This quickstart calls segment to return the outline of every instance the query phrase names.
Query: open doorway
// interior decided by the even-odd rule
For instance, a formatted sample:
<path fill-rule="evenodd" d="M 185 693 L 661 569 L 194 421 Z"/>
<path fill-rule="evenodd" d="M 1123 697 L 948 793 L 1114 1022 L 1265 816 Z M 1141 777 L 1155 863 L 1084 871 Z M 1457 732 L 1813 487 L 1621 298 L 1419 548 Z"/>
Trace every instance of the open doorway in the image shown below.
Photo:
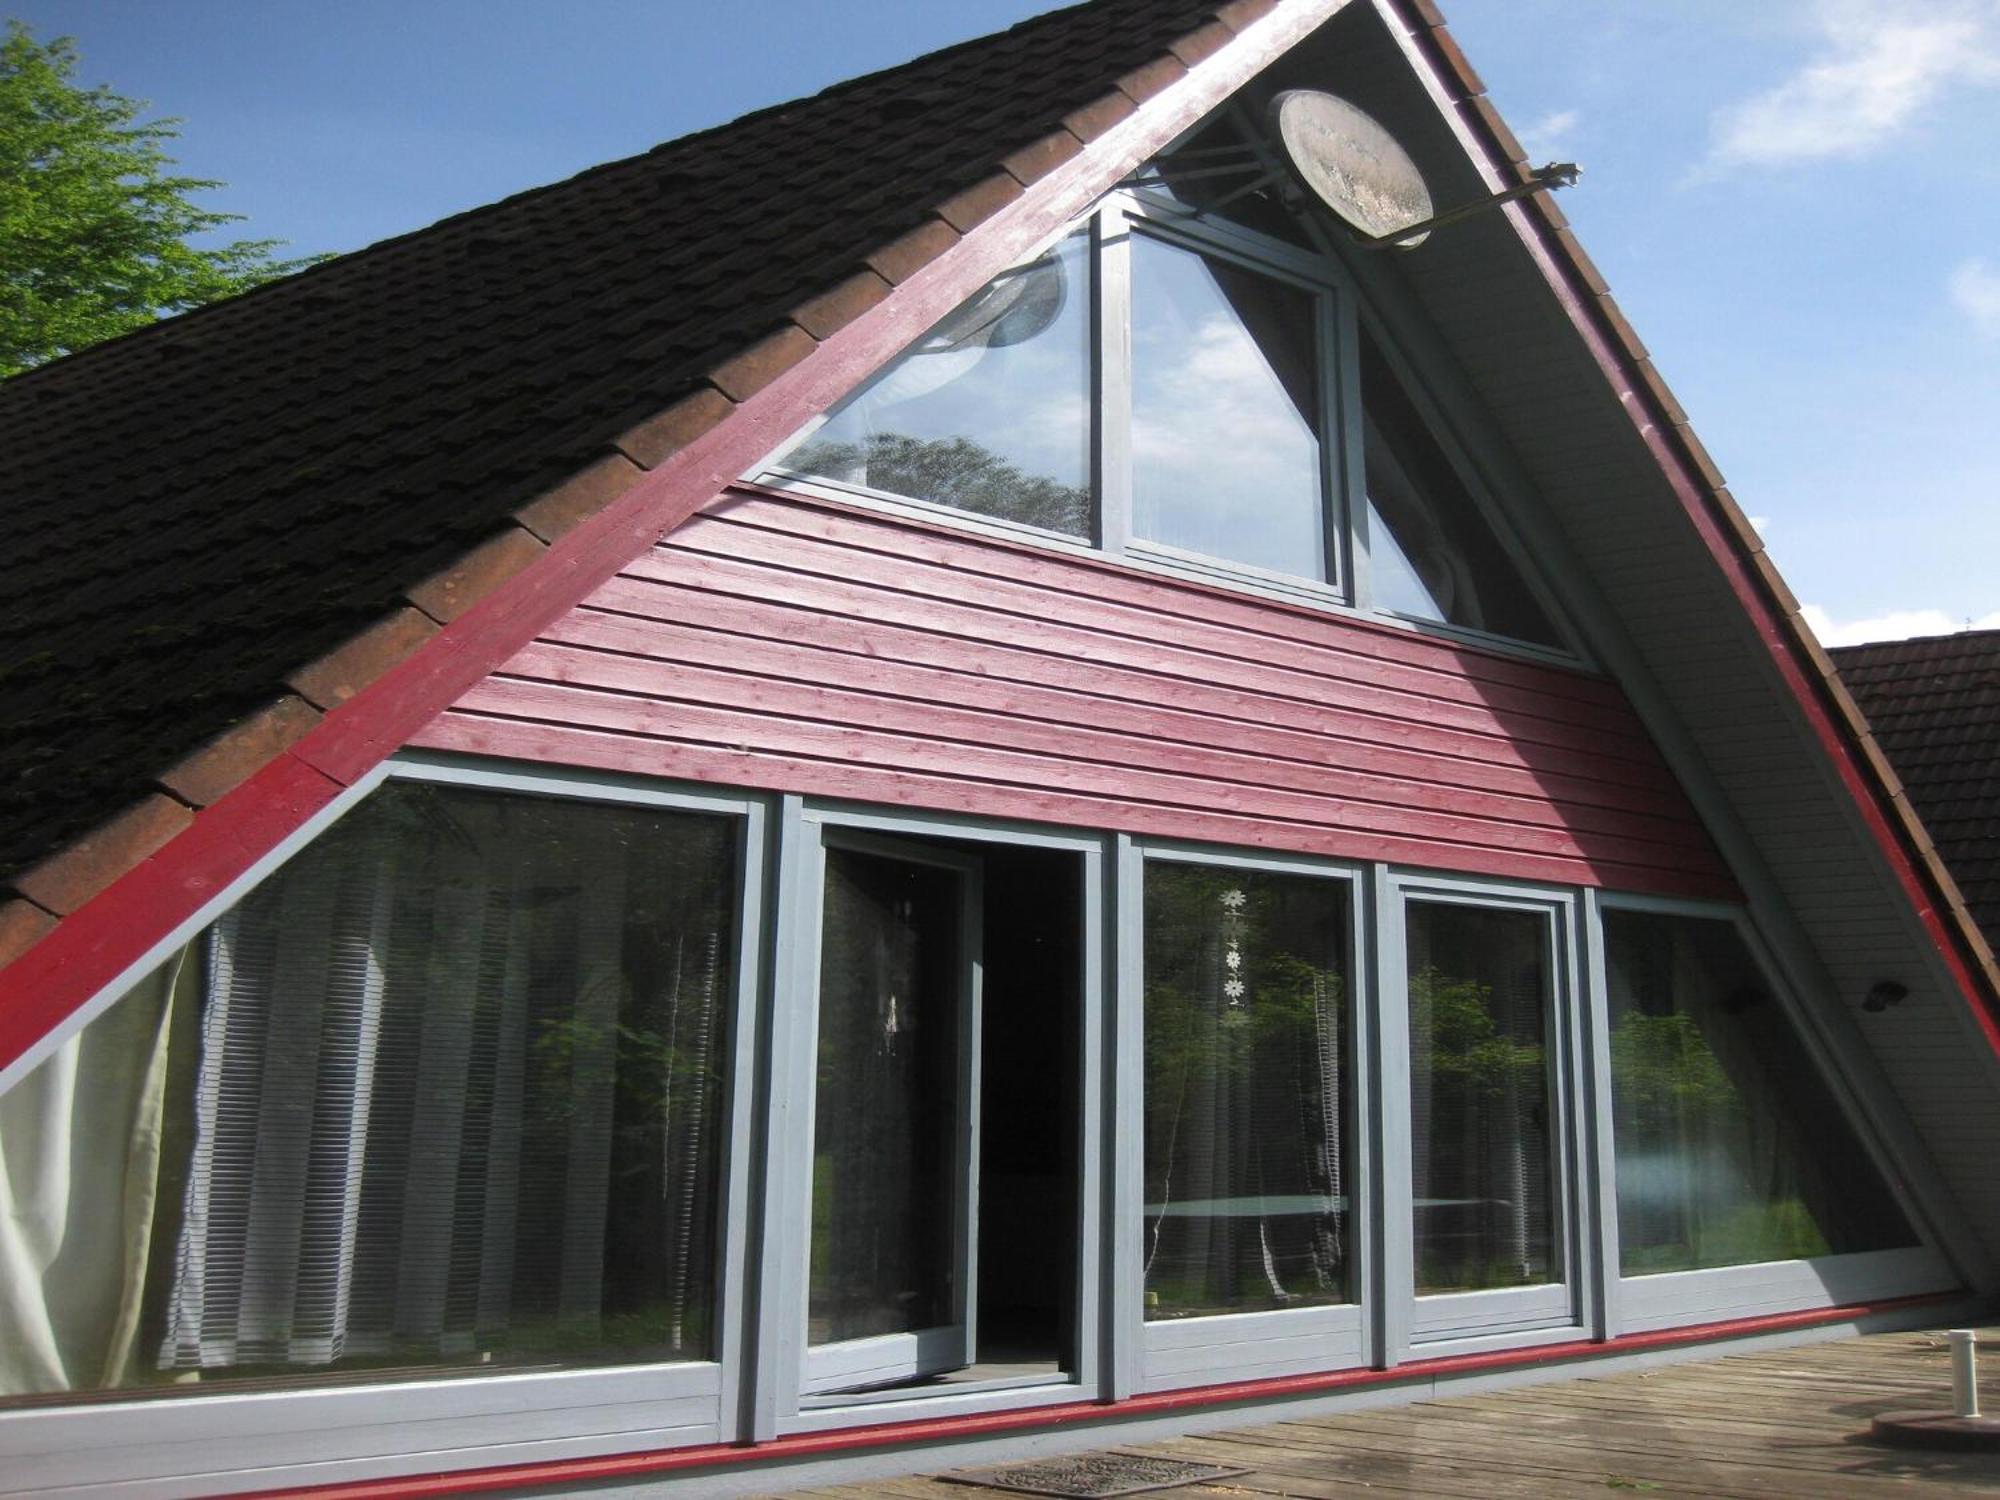
<path fill-rule="evenodd" d="M 1079 1222 L 1080 1052 L 1084 926 L 1082 857 L 1066 851 L 930 838 L 885 838 L 828 830 L 822 893 L 804 1397 L 812 1402 L 992 1382 L 1061 1379 L 1075 1370 Z"/>

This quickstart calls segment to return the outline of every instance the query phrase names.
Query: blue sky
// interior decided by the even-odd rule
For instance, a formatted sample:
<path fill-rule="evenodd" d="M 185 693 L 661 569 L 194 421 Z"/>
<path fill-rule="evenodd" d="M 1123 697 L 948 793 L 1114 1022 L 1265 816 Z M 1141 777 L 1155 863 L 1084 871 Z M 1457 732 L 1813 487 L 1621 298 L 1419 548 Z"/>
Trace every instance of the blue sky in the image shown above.
<path fill-rule="evenodd" d="M 1577 160 L 1586 174 L 1562 203 L 1822 634 L 1833 642 L 2000 623 L 2000 0 L 1445 0 L 1452 26 L 1533 155 Z M 295 251 L 346 250 L 1034 13 L 1039 0 L 738 0 L 729 8 L 683 0 L 343 0 L 336 6 L 272 0 L 11 0 L 0 11 L 80 42 L 83 76 L 185 118 L 178 152 L 184 171 L 230 184 L 211 203 L 249 217 L 238 233 L 287 239 Z"/>

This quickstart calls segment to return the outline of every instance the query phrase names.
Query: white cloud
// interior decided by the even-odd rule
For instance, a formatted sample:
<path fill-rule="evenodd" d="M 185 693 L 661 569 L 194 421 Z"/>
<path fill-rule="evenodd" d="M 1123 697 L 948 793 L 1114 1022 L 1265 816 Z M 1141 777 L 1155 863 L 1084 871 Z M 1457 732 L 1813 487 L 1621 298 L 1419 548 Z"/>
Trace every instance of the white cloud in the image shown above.
<path fill-rule="evenodd" d="M 1822 606 L 1803 605 L 1801 615 L 1821 644 L 1828 647 L 1951 634 L 1966 629 L 2000 629 L 2000 610 L 1970 620 L 1953 618 L 1937 608 L 1891 611 L 1880 615 L 1847 621 L 1836 621 Z"/>
<path fill-rule="evenodd" d="M 1798 71 L 1765 93 L 1716 112 L 1707 168 L 1778 165 L 1831 157 L 1856 157 L 1879 148 L 1953 87 L 2000 84 L 2000 0 L 1806 0 L 1821 46 Z"/>
<path fill-rule="evenodd" d="M 1976 332 L 1988 339 L 2000 339 L 2000 273 L 1983 259 L 1971 258 L 1960 263 L 1951 273 L 1948 284 L 1951 300 L 1968 318 Z"/>
<path fill-rule="evenodd" d="M 1563 150 L 1565 142 L 1582 120 L 1578 110 L 1564 109 L 1550 112 L 1516 132 L 1530 163 L 1536 163 Z"/>
<path fill-rule="evenodd" d="M 1765 515 L 1750 515 L 1748 519 L 1751 525 L 1760 537 L 1768 539 L 1771 530 L 1772 522 L 1770 517 Z"/>

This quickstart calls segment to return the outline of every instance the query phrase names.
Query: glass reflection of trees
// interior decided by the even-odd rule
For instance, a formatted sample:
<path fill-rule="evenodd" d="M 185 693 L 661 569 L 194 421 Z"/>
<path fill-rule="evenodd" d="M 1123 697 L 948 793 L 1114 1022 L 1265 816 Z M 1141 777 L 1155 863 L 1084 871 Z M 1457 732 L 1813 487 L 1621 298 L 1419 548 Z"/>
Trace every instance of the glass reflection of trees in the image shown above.
<path fill-rule="evenodd" d="M 957 1156 L 959 979 L 958 880 L 933 866 L 836 847 L 826 854 L 815 1116 L 808 1339 L 814 1344 L 943 1326 L 952 1316 Z"/>
<path fill-rule="evenodd" d="M 1091 485 L 1090 383 L 1092 370 L 1089 235 L 1079 230 L 1029 264 L 1007 270 L 929 330 L 886 369 L 840 405 L 806 443 L 784 460 L 788 468 L 840 483 L 936 503 L 971 513 L 1087 539 L 1096 527 Z"/>
<path fill-rule="evenodd" d="M 1915 1237 L 1801 1043 L 1746 945 L 1729 922 L 1655 913 L 1609 910 L 1604 918 L 1610 983 L 1610 1042 L 1621 1269 L 1634 1276 L 1912 1245 Z"/>
<path fill-rule="evenodd" d="M 1145 878 L 1145 1310 L 1150 1319 L 1339 1303 L 1352 1299 L 1348 1182 L 1353 1177 L 1347 888 L 1332 880 L 1154 861 Z"/>
<path fill-rule="evenodd" d="M 1536 912 L 1414 901 L 1407 908 L 1414 1244 L 1417 1291 L 1428 1294 L 1548 1283 L 1561 1277 L 1557 1245 L 1555 1117 L 1546 1036 L 1550 974 L 1547 918 Z"/>

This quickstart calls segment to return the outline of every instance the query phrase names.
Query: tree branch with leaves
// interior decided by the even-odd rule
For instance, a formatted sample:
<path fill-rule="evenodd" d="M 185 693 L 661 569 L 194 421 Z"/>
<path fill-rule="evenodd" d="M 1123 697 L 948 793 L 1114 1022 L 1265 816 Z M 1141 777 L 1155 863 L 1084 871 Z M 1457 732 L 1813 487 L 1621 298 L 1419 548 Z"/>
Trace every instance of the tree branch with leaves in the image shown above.
<path fill-rule="evenodd" d="M 79 58 L 71 38 L 38 42 L 24 24 L 13 20 L 0 47 L 0 376 L 11 375 L 172 314 L 240 293 L 316 260 L 274 260 L 275 240 L 240 240 L 213 248 L 191 245 L 189 239 L 243 217 L 199 207 L 190 197 L 221 185 L 213 180 L 176 175 L 165 145 L 177 136 L 178 119 L 140 120 L 143 102 L 73 81 Z"/>

